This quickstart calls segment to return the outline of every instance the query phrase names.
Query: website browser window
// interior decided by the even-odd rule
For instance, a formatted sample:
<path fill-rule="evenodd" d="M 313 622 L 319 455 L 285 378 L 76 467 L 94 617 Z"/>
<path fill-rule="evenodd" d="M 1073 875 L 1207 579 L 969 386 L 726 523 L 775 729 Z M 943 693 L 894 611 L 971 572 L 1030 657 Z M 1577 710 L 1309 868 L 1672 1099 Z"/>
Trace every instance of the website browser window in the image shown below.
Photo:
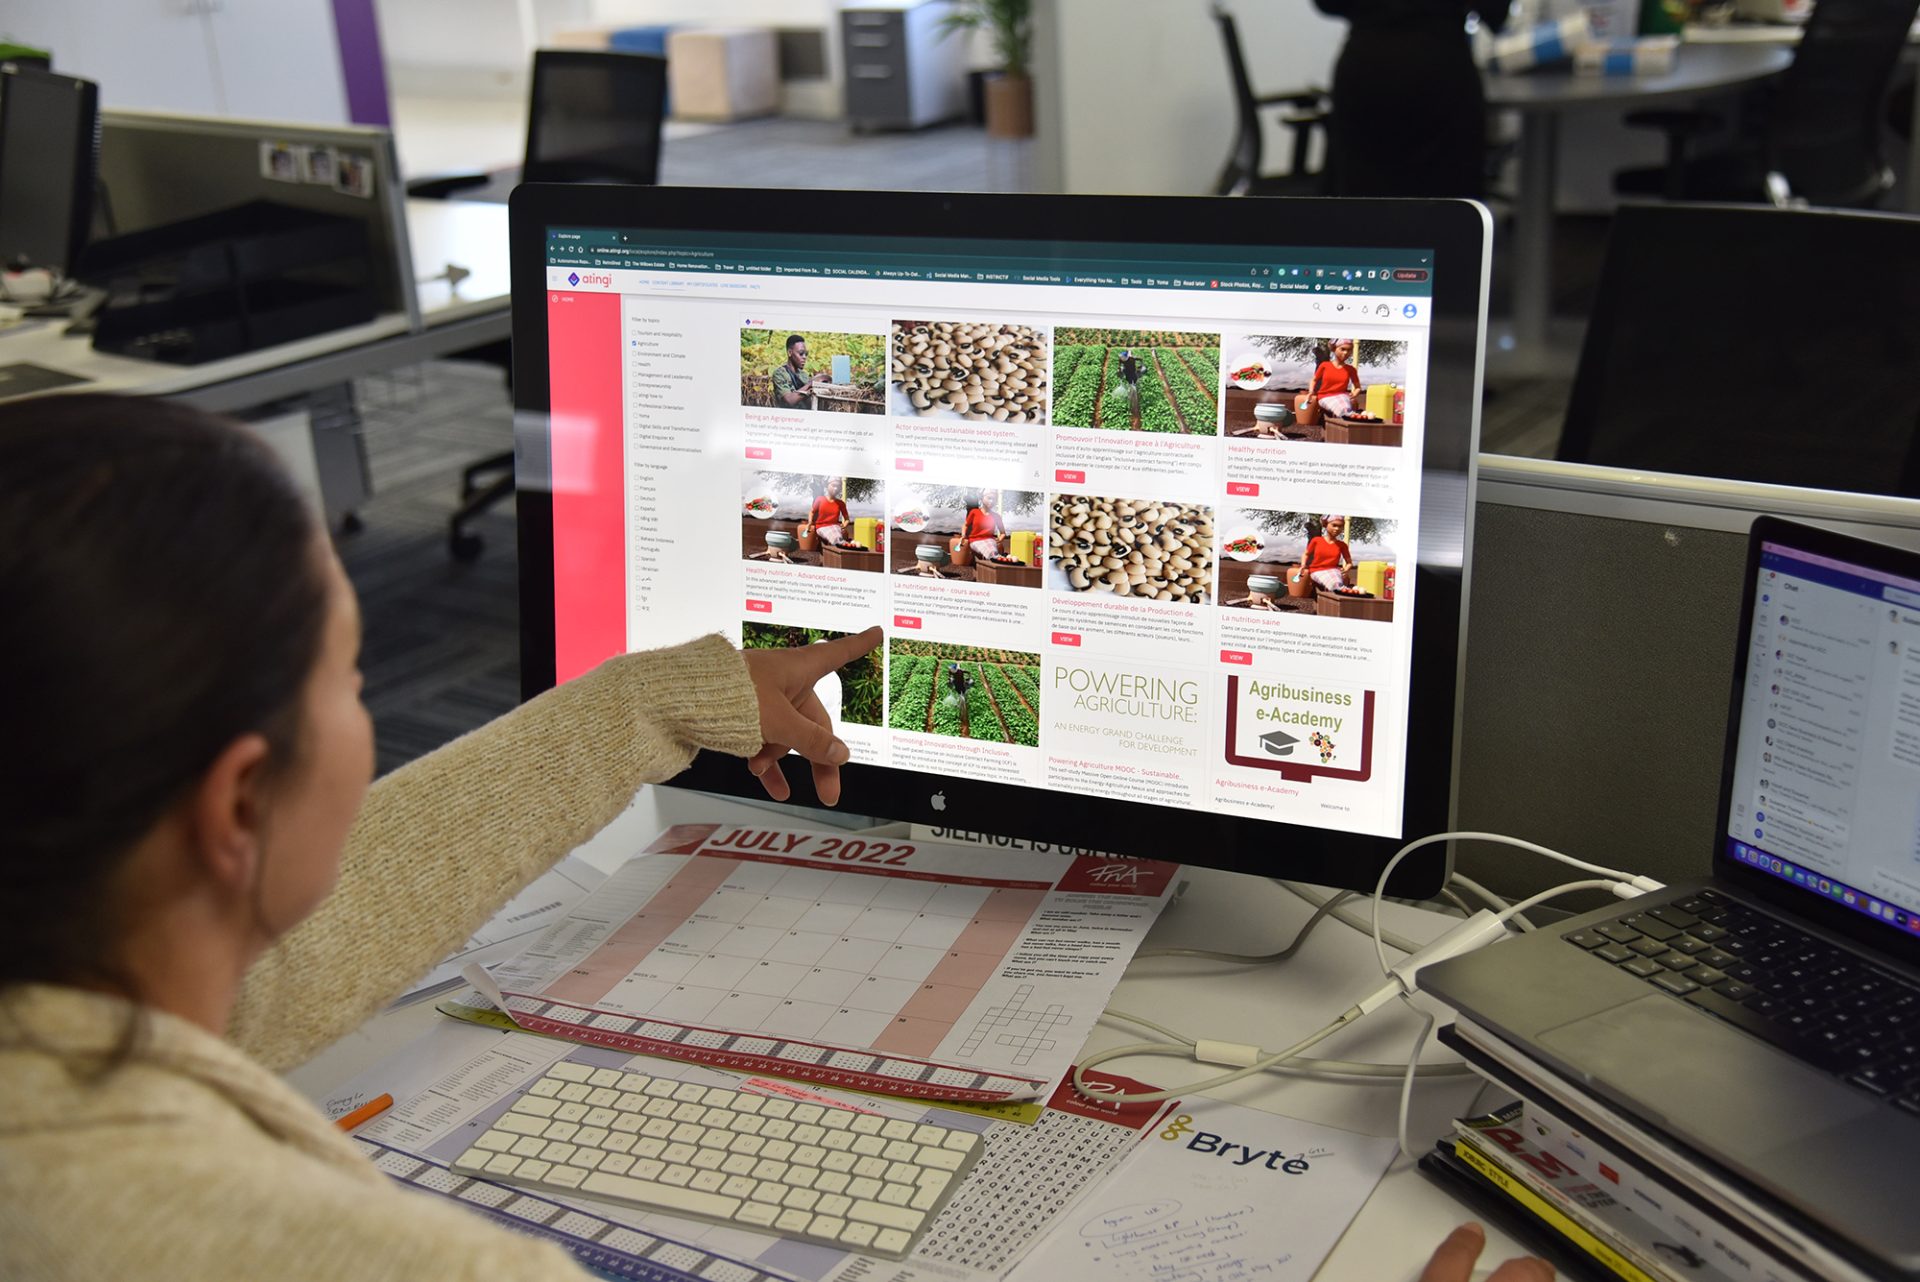
<path fill-rule="evenodd" d="M 1910 933 L 1920 934 L 1920 582 L 1766 542 L 1762 548 L 1728 836 L 1734 858 Z"/>
<path fill-rule="evenodd" d="M 610 655 L 720 631 L 746 647 L 805 644 L 881 623 L 888 636 L 880 652 L 829 677 L 820 692 L 858 763 L 1393 837 L 1401 835 L 1432 265 L 1419 251 L 872 241 L 550 229 L 548 281 L 558 680 L 566 680 Z"/>

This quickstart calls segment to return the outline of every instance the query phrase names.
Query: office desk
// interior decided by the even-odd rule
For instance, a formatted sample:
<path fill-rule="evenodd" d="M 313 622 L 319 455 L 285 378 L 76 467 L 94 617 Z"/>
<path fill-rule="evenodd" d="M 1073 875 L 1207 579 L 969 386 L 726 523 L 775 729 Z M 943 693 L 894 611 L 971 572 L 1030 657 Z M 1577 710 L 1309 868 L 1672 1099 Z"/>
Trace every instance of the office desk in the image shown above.
<path fill-rule="evenodd" d="M 403 313 L 389 313 L 365 324 L 200 365 L 176 366 L 96 352 L 85 336 L 65 336 L 63 320 L 0 333 L 0 363 L 26 362 L 90 380 L 61 391 L 104 391 L 169 397 L 217 412 L 237 411 L 502 339 L 509 334 L 507 209 L 497 205 L 409 200 L 406 216 L 415 276 L 435 276 L 453 261 L 473 273 L 455 289 L 442 279 L 419 285 L 421 323 L 414 327 Z"/>
<path fill-rule="evenodd" d="M 1326 922 L 1291 962 L 1252 969 L 1178 958 L 1137 960 L 1116 991 L 1113 1007 L 1155 1018 L 1180 1031 L 1278 1047 L 1317 1027 L 1378 985 L 1378 970 L 1368 938 L 1337 922 Z M 1472 1214 L 1402 1161 L 1396 1162 L 1317 1276 L 1320 1282 L 1409 1282 L 1447 1231 Z M 1310 906 L 1284 890 L 1244 877 L 1197 869 L 1187 871 L 1188 893 L 1157 922 L 1147 946 L 1264 952 L 1283 945 L 1311 914 Z M 1396 1133 L 1398 1078 L 1376 1084 L 1333 1084 L 1264 1074 L 1218 1091 L 1221 1099 L 1379 1136 Z M 761 808 L 650 787 L 631 809 L 578 853 L 610 870 L 672 823 L 731 819 L 763 826 L 805 826 Z M 428 1000 L 383 1013 L 288 1076 L 297 1089 L 314 1099 L 374 1065 L 443 1018 Z M 1353 1059 L 1403 1062 L 1418 1024 L 1398 1003 L 1392 1003 L 1314 1053 Z M 1422 1146 L 1443 1133 L 1452 1117 L 1468 1112 L 1482 1088 L 1475 1079 L 1435 1079 L 1417 1084 L 1410 1134 Z M 1112 1061 L 1105 1068 L 1170 1087 L 1216 1075 L 1221 1069 L 1168 1058 L 1145 1057 Z M 1388 928 L 1421 939 L 1436 933 L 1450 920 L 1438 914 L 1387 904 Z M 1088 1044 L 1094 1050 L 1147 1039 L 1130 1026 L 1103 1023 Z M 1489 1225 L 1488 1262 L 1523 1253 L 1508 1237 Z M 1434 1046 L 1431 1062 L 1455 1060 L 1451 1052 Z"/>
<path fill-rule="evenodd" d="M 1557 181 L 1559 117 L 1565 112 L 1598 108 L 1635 109 L 1673 101 L 1694 99 L 1757 83 L 1783 70 L 1792 61 L 1790 50 L 1762 44 L 1686 45 L 1676 51 L 1674 67 L 1666 74 L 1629 77 L 1577 76 L 1568 71 L 1541 71 L 1522 74 L 1483 73 L 1485 99 L 1490 110 L 1513 110 L 1521 116 L 1514 234 L 1511 345 L 1521 365 L 1548 362 L 1554 197 Z"/>

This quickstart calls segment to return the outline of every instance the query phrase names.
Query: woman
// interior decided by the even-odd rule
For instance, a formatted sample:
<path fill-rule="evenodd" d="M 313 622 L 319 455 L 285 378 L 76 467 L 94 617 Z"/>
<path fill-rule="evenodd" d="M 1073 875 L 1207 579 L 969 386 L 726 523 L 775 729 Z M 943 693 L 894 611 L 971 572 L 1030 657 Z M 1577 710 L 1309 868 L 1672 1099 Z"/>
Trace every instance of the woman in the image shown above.
<path fill-rule="evenodd" d="M 1329 356 L 1317 364 L 1310 387 L 1310 395 L 1325 414 L 1344 417 L 1354 412 L 1354 399 L 1361 389 L 1360 375 L 1352 359 L 1355 345 L 1353 339 L 1338 339 L 1333 345 Z"/>
<path fill-rule="evenodd" d="M 641 784 L 673 776 L 702 748 L 741 756 L 776 799 L 790 792 L 777 764 L 790 747 L 810 759 L 824 801 L 834 801 L 847 751 L 812 692 L 815 679 L 874 648 L 880 633 L 743 657 L 719 636 L 611 661 L 369 787 L 373 740 L 356 670 L 359 622 L 353 594 L 329 543 L 271 454 L 245 431 L 191 409 L 133 399 L 80 395 L 0 405 L 0 652 L 17 678 L 0 704 L 0 900 L 11 907 L 0 941 L 0 1277 L 580 1279 L 565 1254 L 392 1187 L 320 1113 L 275 1076 L 356 1026 L 454 948 L 530 880 L 621 812 Z"/>
<path fill-rule="evenodd" d="M 1347 588 L 1345 572 L 1354 564 L 1349 546 L 1343 537 L 1346 526 L 1345 516 L 1329 514 L 1322 521 L 1322 532 L 1309 537 L 1302 560 L 1300 573 L 1305 575 L 1320 588 L 1337 592 Z"/>
<path fill-rule="evenodd" d="M 15 1282 L 140 1277 L 150 1282 L 272 1278 L 277 1282 L 587 1282 L 564 1251 L 394 1185 L 274 1070 L 301 1062 L 387 1004 L 546 867 L 618 814 L 642 782 L 672 776 L 701 748 L 738 754 L 776 800 L 790 795 L 777 763 L 791 749 L 809 759 L 821 799 L 834 802 L 847 753 L 812 690 L 815 679 L 873 648 L 879 630 L 791 651 L 736 652 L 718 637 L 611 661 L 368 787 L 373 747 L 356 668 L 359 621 L 352 591 L 325 537 L 268 451 L 241 429 L 185 407 L 94 394 L 0 405 L 0 652 L 15 677 L 0 712 L 0 902 L 19 907 L 0 936 L 0 1276 Z M 1485 1238 L 1467 1225 L 1440 1247 L 1422 1282 L 1466 1282 Z M 1493 1275 L 1496 1282 L 1546 1282 L 1551 1273 L 1517 1260 Z"/>
<path fill-rule="evenodd" d="M 963 541 L 977 558 L 991 560 L 1003 555 L 1005 526 L 997 510 L 1000 492 L 993 490 L 968 494 L 962 535 Z"/>
<path fill-rule="evenodd" d="M 823 494 L 815 498 L 810 510 L 809 520 L 819 538 L 825 543 L 836 544 L 843 542 L 843 530 L 849 519 L 848 508 L 841 498 L 843 483 L 839 477 L 827 479 Z"/>
<path fill-rule="evenodd" d="M 1350 20 L 1349 32 L 1333 73 L 1327 168 L 1329 195 L 1394 197 L 1476 197 L 1484 194 L 1487 158 L 1487 111 L 1479 72 L 1473 62 L 1465 24 L 1475 14 L 1496 32 L 1504 26 L 1508 5 L 1477 0 L 1313 0 L 1321 12 Z"/>

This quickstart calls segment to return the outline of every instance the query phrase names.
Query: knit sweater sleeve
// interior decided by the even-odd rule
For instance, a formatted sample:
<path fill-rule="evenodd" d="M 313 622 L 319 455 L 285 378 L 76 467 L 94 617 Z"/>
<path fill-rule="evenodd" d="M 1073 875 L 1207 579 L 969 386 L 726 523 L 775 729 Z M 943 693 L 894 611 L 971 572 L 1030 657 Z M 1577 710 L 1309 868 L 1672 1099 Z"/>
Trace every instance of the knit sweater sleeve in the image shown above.
<path fill-rule="evenodd" d="M 619 657 L 385 777 L 373 786 L 349 836 L 337 886 L 315 914 L 276 943 L 246 975 L 227 1033 L 235 1044 L 275 1070 L 296 1065 L 369 1017 L 458 946 L 526 884 L 617 816 L 643 784 L 671 778 L 702 748 L 745 756 L 760 748 L 756 699 L 741 656 L 721 637 L 712 636 L 674 648 Z"/>

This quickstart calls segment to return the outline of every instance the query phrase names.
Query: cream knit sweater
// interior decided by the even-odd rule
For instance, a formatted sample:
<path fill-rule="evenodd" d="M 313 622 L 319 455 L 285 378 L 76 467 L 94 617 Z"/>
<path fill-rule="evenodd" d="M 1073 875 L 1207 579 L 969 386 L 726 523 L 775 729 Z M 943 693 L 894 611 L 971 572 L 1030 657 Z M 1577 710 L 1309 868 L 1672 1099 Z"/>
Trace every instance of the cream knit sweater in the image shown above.
<path fill-rule="evenodd" d="M 318 911 L 250 970 L 226 1040 L 159 1011 L 140 1011 L 145 1028 L 129 1061 L 100 1073 L 83 1067 L 118 1044 L 134 1008 L 117 998 L 49 985 L 20 987 L 0 999 L 0 1278 L 11 1282 L 239 1282 L 579 1281 L 587 1276 L 557 1247 L 513 1234 L 441 1200 L 393 1186 L 309 1103 L 276 1076 L 364 1021 L 464 940 L 525 884 L 620 813 L 642 783 L 672 777 L 703 747 L 742 756 L 760 747 L 756 701 L 741 658 L 718 636 L 672 649 L 616 659 L 376 783 L 350 835 L 338 887 Z"/>

